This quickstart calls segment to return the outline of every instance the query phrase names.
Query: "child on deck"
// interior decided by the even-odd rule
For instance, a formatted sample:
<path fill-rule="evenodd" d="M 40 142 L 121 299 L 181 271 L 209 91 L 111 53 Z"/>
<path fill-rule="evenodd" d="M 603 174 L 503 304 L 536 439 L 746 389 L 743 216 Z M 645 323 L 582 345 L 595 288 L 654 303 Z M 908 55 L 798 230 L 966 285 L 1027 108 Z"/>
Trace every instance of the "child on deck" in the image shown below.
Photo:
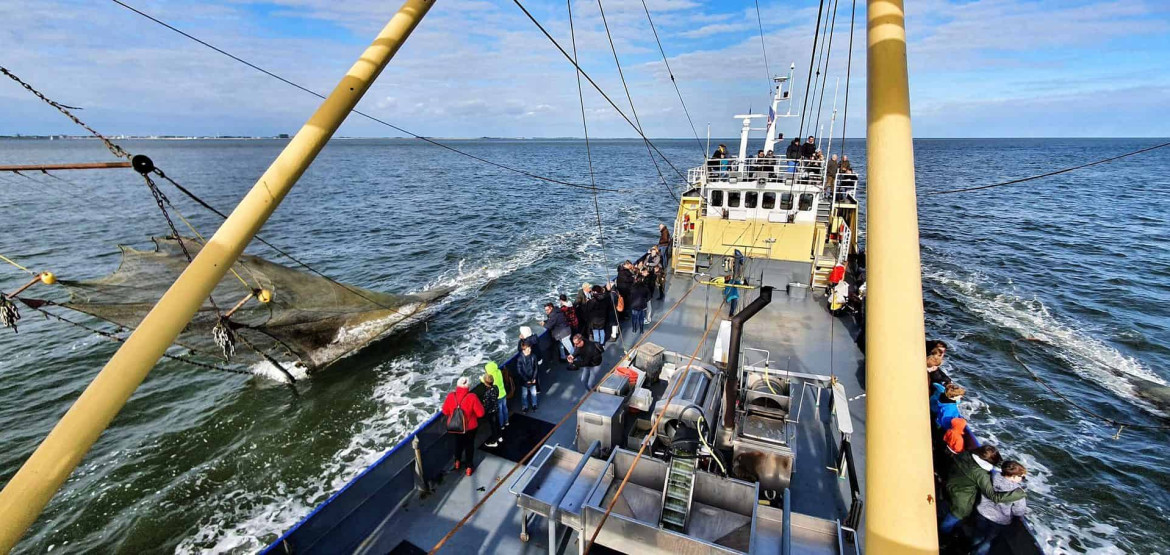
<path fill-rule="evenodd" d="M 973 553 L 977 555 L 989 554 L 996 538 L 1002 534 L 1014 517 L 1023 517 L 1026 513 L 1026 497 L 1010 502 L 997 503 L 990 499 L 984 497 L 977 507 L 977 516 L 975 528 Z M 992 482 L 996 492 L 1011 492 L 1024 489 L 1022 482 L 1026 474 L 1026 468 L 1017 461 L 1007 461 L 1002 464 L 1001 469 L 992 472 Z"/>

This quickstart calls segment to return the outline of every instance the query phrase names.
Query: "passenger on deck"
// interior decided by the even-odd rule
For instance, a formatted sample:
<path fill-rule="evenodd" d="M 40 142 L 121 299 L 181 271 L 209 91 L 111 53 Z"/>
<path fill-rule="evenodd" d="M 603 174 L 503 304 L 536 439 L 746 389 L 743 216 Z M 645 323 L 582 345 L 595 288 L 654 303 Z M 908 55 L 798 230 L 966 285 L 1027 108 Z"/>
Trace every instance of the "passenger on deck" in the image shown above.
<path fill-rule="evenodd" d="M 835 316 L 840 314 L 848 309 L 849 292 L 850 286 L 846 280 L 842 279 L 832 288 L 829 299 L 829 303 L 830 313 Z"/>
<path fill-rule="evenodd" d="M 957 456 L 945 486 L 949 506 L 939 526 L 941 534 L 950 534 L 960 522 L 970 516 L 975 509 L 977 498 L 980 495 L 994 503 L 1011 503 L 1025 498 L 1024 490 L 999 491 L 994 487 L 990 472 L 1002 459 L 996 447 L 986 444 Z"/>
<path fill-rule="evenodd" d="M 739 288 L 733 286 L 739 284 L 740 280 L 732 278 L 731 274 L 724 277 L 724 291 L 723 293 L 725 301 L 729 309 L 728 313 L 729 317 L 734 316 L 736 312 L 737 304 L 740 296 L 739 292 Z"/>
<path fill-rule="evenodd" d="M 448 433 L 453 437 L 455 445 L 455 469 L 466 468 L 466 475 L 470 476 L 473 472 L 476 431 L 478 419 L 484 417 L 484 408 L 477 396 L 470 391 L 470 380 L 466 377 L 460 377 L 455 391 L 447 395 L 442 407 L 442 412 L 446 418 Z M 459 418 L 453 418 L 457 408 L 461 409 Z M 462 420 L 462 423 L 457 425 L 457 420 Z"/>
<path fill-rule="evenodd" d="M 619 311 L 617 310 L 619 302 L 620 295 L 617 290 L 614 282 L 607 282 L 605 289 L 606 299 L 609 307 L 606 312 L 606 320 L 607 342 L 612 342 L 617 340 L 620 334 Z"/>
<path fill-rule="evenodd" d="M 966 419 L 960 417 L 954 418 L 950 421 L 950 427 L 943 435 L 943 442 L 952 454 L 958 454 L 964 452 L 965 442 L 965 431 L 967 423 Z"/>
<path fill-rule="evenodd" d="M 506 383 L 502 372 L 498 365 L 493 361 L 489 361 L 485 366 L 485 372 L 493 377 L 495 383 L 499 389 L 499 394 L 495 401 L 498 405 L 499 413 L 498 417 L 501 428 L 506 428 L 509 422 L 509 413 L 507 405 L 507 398 Z M 490 397 L 486 397 L 484 401 L 489 403 L 493 401 Z"/>
<path fill-rule="evenodd" d="M 657 246 L 663 260 L 664 266 L 669 266 L 671 259 L 672 238 L 668 228 L 663 224 L 659 224 L 659 230 L 660 234 Z"/>
<path fill-rule="evenodd" d="M 826 188 L 831 194 L 834 190 L 835 182 L 839 167 L 838 158 L 836 154 L 833 154 L 826 165 Z"/>
<path fill-rule="evenodd" d="M 788 167 L 791 172 L 795 173 L 797 168 L 798 162 L 801 156 L 801 146 L 799 138 L 794 138 L 787 148 L 785 156 L 788 160 Z"/>
<path fill-rule="evenodd" d="M 587 282 L 582 284 L 581 290 L 578 291 L 574 304 L 578 309 L 578 318 L 582 320 L 580 312 L 582 311 L 583 305 L 592 297 L 592 285 Z"/>
<path fill-rule="evenodd" d="M 724 159 L 728 157 L 728 153 L 727 148 L 725 144 L 719 144 L 716 149 L 712 156 L 713 159 Z"/>
<path fill-rule="evenodd" d="M 843 155 L 842 160 L 840 164 L 840 170 L 846 172 L 852 173 L 853 169 L 847 155 Z"/>
<path fill-rule="evenodd" d="M 617 267 L 616 288 L 618 292 L 626 301 L 625 305 L 623 310 L 619 312 L 619 317 L 623 321 L 629 317 L 629 305 L 630 289 L 636 277 L 636 271 L 633 264 L 628 259 Z"/>
<path fill-rule="evenodd" d="M 601 346 L 605 345 L 607 333 L 606 330 L 607 313 L 615 309 L 606 294 L 604 288 L 598 285 L 593 285 L 589 301 L 587 301 L 589 317 L 589 327 L 593 340 Z"/>
<path fill-rule="evenodd" d="M 573 353 L 573 346 L 571 340 L 571 328 L 564 313 L 556 308 L 553 303 L 546 303 L 545 308 L 547 319 L 542 323 L 545 329 L 548 330 L 553 339 L 559 342 L 560 355 L 562 360 Z"/>
<path fill-rule="evenodd" d="M 963 417 L 957 404 L 965 393 L 965 388 L 953 383 L 948 383 L 939 399 L 939 411 L 935 426 L 940 430 L 947 430 L 951 428 L 951 419 Z"/>
<path fill-rule="evenodd" d="M 577 334 L 572 338 L 576 353 L 568 358 L 570 364 L 569 369 L 575 371 L 581 371 L 581 378 L 586 387 L 592 388 L 594 375 L 598 373 L 603 357 L 603 348 L 595 342 L 587 340 L 581 334 Z"/>
<path fill-rule="evenodd" d="M 631 285 L 630 294 L 627 301 L 631 316 L 631 331 L 635 334 L 640 334 L 644 332 L 646 309 L 648 305 L 651 293 L 651 285 L 648 276 L 641 276 Z"/>
<path fill-rule="evenodd" d="M 940 369 L 943 362 L 943 355 L 936 353 L 927 356 L 926 361 L 928 380 L 929 383 L 937 383 L 945 385 L 952 381 L 947 374 Z"/>
<path fill-rule="evenodd" d="M 485 447 L 497 447 L 503 440 L 498 415 L 499 408 L 497 403 L 493 403 L 489 402 L 484 405 L 484 419 L 490 424 L 488 440 L 484 444 Z M 480 378 L 485 387 L 483 395 L 485 399 L 497 398 L 499 394 L 499 388 L 495 384 L 494 377 L 490 374 L 485 374 Z"/>
<path fill-rule="evenodd" d="M 804 159 L 813 159 L 817 150 L 814 136 L 810 135 L 805 143 L 801 147 L 800 156 Z"/>
<path fill-rule="evenodd" d="M 1006 529 L 1014 517 L 1023 517 L 1026 513 L 1026 497 L 1010 502 L 995 502 L 985 497 L 979 502 L 976 512 L 977 516 L 975 525 L 973 555 L 985 555 L 989 553 L 994 542 Z M 1005 461 L 999 471 L 992 471 L 992 483 L 996 492 L 1026 492 L 1023 482 L 1027 470 L 1021 463 L 1014 461 Z"/>
<path fill-rule="evenodd" d="M 538 377 L 536 357 L 531 345 L 525 344 L 516 359 L 516 370 L 520 380 L 520 388 L 522 400 L 522 412 L 538 409 L 537 382 Z"/>
<path fill-rule="evenodd" d="M 539 338 L 535 336 L 531 327 L 527 326 L 520 326 L 519 337 L 517 348 L 517 353 L 520 352 L 525 344 L 530 345 L 534 351 L 538 351 Z"/>
<path fill-rule="evenodd" d="M 563 294 L 559 294 L 559 308 L 565 315 L 569 324 L 573 334 L 578 333 L 580 324 L 580 321 L 577 315 L 577 311 L 572 302 L 568 300 L 567 295 Z"/>

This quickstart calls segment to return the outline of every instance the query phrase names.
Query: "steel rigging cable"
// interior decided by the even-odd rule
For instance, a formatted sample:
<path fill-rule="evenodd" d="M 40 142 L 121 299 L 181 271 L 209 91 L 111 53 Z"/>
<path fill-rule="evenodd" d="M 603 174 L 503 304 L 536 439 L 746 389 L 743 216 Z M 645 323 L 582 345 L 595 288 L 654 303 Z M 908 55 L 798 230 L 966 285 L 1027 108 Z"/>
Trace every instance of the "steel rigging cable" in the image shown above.
<path fill-rule="evenodd" d="M 649 11 L 645 0 L 642 0 L 642 4 L 651 28 L 670 78 L 688 121 L 700 150 L 706 155 L 706 149 L 699 137 L 683 98 L 677 82 L 670 66 Z"/>
<path fill-rule="evenodd" d="M 827 49 L 824 55 L 824 59 L 823 66 L 824 68 L 817 111 L 816 126 L 813 131 L 819 133 L 821 119 L 825 93 L 827 86 L 828 71 L 831 58 L 833 40 L 835 33 L 835 21 L 838 9 L 839 0 L 834 0 L 833 9 L 833 15 L 831 19 L 832 22 L 829 27 L 829 32 L 827 44 Z"/>
<path fill-rule="evenodd" d="M 417 139 L 480 162 L 505 170 L 550 183 L 577 188 L 588 189 L 589 186 L 565 181 L 536 174 L 524 170 L 486 159 L 418 134 L 371 115 L 355 109 L 353 113 Z M 322 99 L 327 98 L 319 93 L 213 45 L 119 0 L 110 0 L 116 4 L 235 61 L 300 90 Z M 600 189 L 606 191 L 628 193 L 634 191 L 611 189 Z"/>
<path fill-rule="evenodd" d="M 755 9 L 757 17 L 761 46 L 766 73 L 766 80 L 768 91 L 768 96 L 772 97 L 772 76 L 768 62 L 766 48 L 764 32 L 762 26 L 762 20 L 758 0 L 755 0 Z"/>
<path fill-rule="evenodd" d="M 853 0 L 850 27 L 849 43 L 847 61 L 846 92 L 844 105 L 842 131 L 841 150 L 843 157 L 845 154 L 845 135 L 848 119 L 849 96 L 851 80 L 851 67 L 853 47 L 854 29 L 856 10 L 856 0 Z"/>
<path fill-rule="evenodd" d="M 645 135 L 623 72 L 618 54 L 610 32 L 601 0 L 597 0 L 601 17 L 622 85 L 628 100 L 636 125 L 636 129 L 643 138 L 648 154 L 660 178 L 662 184 L 674 200 L 678 202 L 678 197 L 670 187 L 658 164 L 650 147 L 649 139 Z M 578 69 L 578 76 L 582 72 L 574 55 L 573 65 Z"/>
<path fill-rule="evenodd" d="M 806 86 L 802 101 L 801 120 L 797 137 L 799 140 L 804 134 L 804 124 L 807 111 L 807 106 L 809 89 L 812 81 L 813 71 L 813 66 L 816 59 L 817 49 L 817 44 L 820 32 L 822 14 L 824 10 L 824 0 L 820 0 L 820 4 L 818 10 L 818 15 L 814 31 L 814 36 L 812 48 L 810 54 L 810 62 L 806 82 Z"/>

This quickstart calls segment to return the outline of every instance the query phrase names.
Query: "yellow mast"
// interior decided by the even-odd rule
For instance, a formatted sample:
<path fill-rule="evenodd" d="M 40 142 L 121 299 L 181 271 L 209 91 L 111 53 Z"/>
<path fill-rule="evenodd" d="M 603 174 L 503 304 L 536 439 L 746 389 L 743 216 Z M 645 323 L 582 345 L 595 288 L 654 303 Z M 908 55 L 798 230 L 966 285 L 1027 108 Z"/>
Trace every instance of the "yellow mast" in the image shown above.
<path fill-rule="evenodd" d="M 902 0 L 868 0 L 867 111 L 868 241 L 866 319 L 867 414 L 865 543 L 869 554 L 937 553 L 938 549 L 925 366 L 923 309 L 903 5 Z"/>
<path fill-rule="evenodd" d="M 161 357 L 234 262 L 345 119 L 429 9 L 435 0 L 407 0 L 366 50 L 209 241 L 0 493 L 0 554 L 10 551 Z"/>

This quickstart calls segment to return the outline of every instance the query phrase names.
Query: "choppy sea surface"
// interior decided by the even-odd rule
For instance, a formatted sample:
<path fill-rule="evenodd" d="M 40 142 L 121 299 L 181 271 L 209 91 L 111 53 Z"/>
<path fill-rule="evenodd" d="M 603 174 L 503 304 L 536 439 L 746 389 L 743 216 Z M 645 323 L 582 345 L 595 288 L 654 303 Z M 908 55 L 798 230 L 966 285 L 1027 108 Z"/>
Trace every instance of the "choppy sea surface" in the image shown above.
<path fill-rule="evenodd" d="M 519 326 L 537 319 L 543 301 L 586 280 L 601 280 L 618 260 L 631 256 L 655 239 L 657 223 L 671 223 L 675 209 L 640 141 L 600 140 L 592 145 L 599 185 L 627 191 L 599 194 L 604 238 L 600 242 L 590 191 L 546 184 L 415 142 L 392 140 L 332 141 L 260 234 L 329 275 L 350 284 L 396 293 L 447 285 L 456 290 L 432 321 L 374 346 L 370 352 L 301 383 L 298 396 L 271 379 L 213 372 L 170 361 L 160 362 L 17 549 L 29 553 L 139 553 L 254 552 L 291 526 L 431 414 L 455 378 L 509 352 Z M 925 196 L 930 192 L 1021 177 L 1149 146 L 1153 139 L 1009 140 L 917 140 L 915 144 L 928 333 L 951 343 L 947 370 L 970 391 L 964 405 L 976 430 L 1029 467 L 1031 521 L 1050 552 L 1170 553 L 1163 522 L 1170 514 L 1170 432 L 1111 427 L 1085 411 L 1144 426 L 1167 425 L 1160 408 L 1136 397 L 1130 376 L 1165 384 L 1170 377 L 1170 228 L 1165 218 L 1170 190 L 1170 152 L 1162 151 L 1017 186 L 956 195 Z M 119 243 L 147 249 L 150 236 L 167 234 L 166 225 L 142 180 L 125 169 L 0 176 L 0 254 L 71 279 L 97 278 L 117 268 Z M 115 343 L 25 311 L 19 334 L 0 329 L 0 481 L 9 478 L 115 350 Z M 278 140 L 216 141 L 124 141 L 127 150 L 150 155 L 168 174 L 225 212 L 234 206 L 284 145 Z M 455 140 L 456 145 L 479 156 L 565 180 L 588 183 L 583 142 L 567 140 Z M 96 161 L 110 158 L 96 141 L 0 141 L 0 163 Z M 694 141 L 664 140 L 656 142 L 682 172 L 703 155 Z M 201 232 L 210 233 L 220 221 L 165 185 L 163 190 Z M 1013 343 L 1026 336 L 1044 341 L 1018 345 L 1019 356 L 1067 402 L 1030 377 L 1010 356 Z M 11 291 L 27 278 L 6 264 L 0 268 L 0 289 Z M 858 168 L 864 168 L 864 142 L 848 141 L 847 152 Z M 61 299 L 61 293 L 39 285 L 32 296 Z M 248 251 L 287 264 L 260 244 Z M 679 176 L 663 164 L 666 177 L 677 185 Z"/>

